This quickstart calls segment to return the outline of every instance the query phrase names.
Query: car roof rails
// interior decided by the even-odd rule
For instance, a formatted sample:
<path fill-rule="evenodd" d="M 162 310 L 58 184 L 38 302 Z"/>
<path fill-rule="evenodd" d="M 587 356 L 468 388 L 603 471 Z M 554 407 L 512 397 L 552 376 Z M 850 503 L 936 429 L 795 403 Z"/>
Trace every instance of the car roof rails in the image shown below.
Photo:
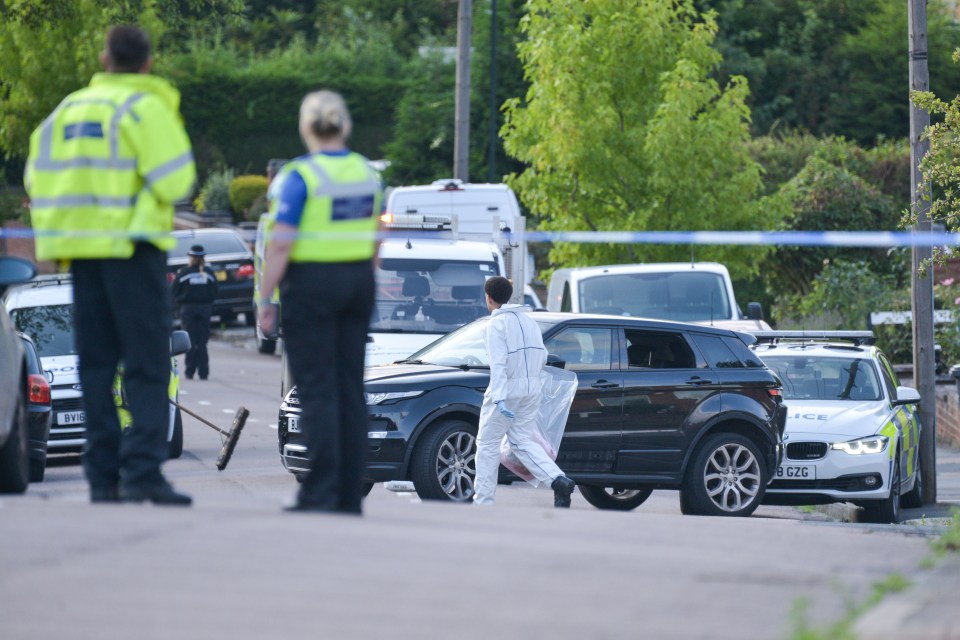
<path fill-rule="evenodd" d="M 835 331 L 804 330 L 800 331 L 763 331 L 749 332 L 757 338 L 759 344 L 777 344 L 783 342 L 820 343 L 832 341 L 852 342 L 854 346 L 871 346 L 875 344 L 876 339 L 872 331 Z"/>
<path fill-rule="evenodd" d="M 46 274 L 36 276 L 32 279 L 20 286 L 31 287 L 52 286 L 66 284 L 72 284 L 72 274 L 68 272 L 64 273 Z"/>

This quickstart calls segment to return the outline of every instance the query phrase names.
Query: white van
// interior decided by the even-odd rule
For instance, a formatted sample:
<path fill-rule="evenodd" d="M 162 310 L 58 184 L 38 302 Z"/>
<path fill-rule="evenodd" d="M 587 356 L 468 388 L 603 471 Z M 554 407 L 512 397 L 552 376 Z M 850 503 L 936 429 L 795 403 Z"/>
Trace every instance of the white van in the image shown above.
<path fill-rule="evenodd" d="M 746 317 L 737 305 L 729 273 L 725 266 L 711 262 L 661 263 L 617 265 L 561 269 L 553 273 L 548 290 L 547 310 L 554 311 L 607 314 L 696 323 L 743 331 L 769 330 L 759 303 L 749 303 Z"/>

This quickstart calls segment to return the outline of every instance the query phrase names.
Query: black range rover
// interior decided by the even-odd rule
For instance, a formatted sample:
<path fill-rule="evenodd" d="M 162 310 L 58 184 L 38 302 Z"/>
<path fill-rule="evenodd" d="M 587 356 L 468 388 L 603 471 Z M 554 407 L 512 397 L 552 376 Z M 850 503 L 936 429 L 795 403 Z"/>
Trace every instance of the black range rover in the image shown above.
<path fill-rule="evenodd" d="M 682 512 L 690 514 L 748 516 L 756 509 L 779 462 L 786 411 L 781 400 L 779 379 L 747 348 L 753 337 L 712 327 L 632 318 L 558 313 L 534 313 L 549 354 L 548 364 L 575 371 L 579 385 L 556 461 L 575 482 L 586 500 L 599 508 L 629 510 L 641 505 L 654 489 L 679 489 Z M 487 318 L 479 319 L 445 336 L 402 362 L 365 370 L 366 398 L 370 416 L 367 482 L 411 480 L 422 499 L 471 500 L 473 493 L 475 439 L 482 396 L 490 376 L 483 339 Z M 294 386 L 281 405 L 278 430 L 281 456 L 287 469 L 298 475 L 307 469 L 307 453 L 299 426 L 299 407 Z M 501 467 L 501 480 L 508 481 L 513 477 Z"/>

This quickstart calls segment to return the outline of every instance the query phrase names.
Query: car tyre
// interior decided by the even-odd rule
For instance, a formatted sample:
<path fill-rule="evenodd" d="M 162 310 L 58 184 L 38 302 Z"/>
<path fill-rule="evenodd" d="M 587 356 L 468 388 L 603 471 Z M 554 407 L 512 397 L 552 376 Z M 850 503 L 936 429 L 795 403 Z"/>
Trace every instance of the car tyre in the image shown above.
<path fill-rule="evenodd" d="M 411 477 L 419 497 L 423 500 L 447 500 L 455 502 L 471 502 L 474 495 L 476 444 L 477 427 L 463 420 L 447 420 L 431 425 L 421 437 L 414 451 L 411 463 Z"/>
<path fill-rule="evenodd" d="M 580 492 L 586 501 L 597 508 L 605 510 L 628 511 L 635 509 L 644 503 L 652 493 L 652 489 L 629 489 L 583 485 L 579 485 Z"/>
<path fill-rule="evenodd" d="M 891 480 L 891 487 L 889 495 L 886 499 L 863 504 L 864 509 L 862 518 L 864 522 L 884 524 L 890 523 L 895 524 L 899 523 L 901 515 L 900 508 L 900 479 L 901 479 L 899 458 L 900 456 L 898 451 L 894 465 Z"/>
<path fill-rule="evenodd" d="M 682 510 L 685 501 L 689 511 L 683 511 L 694 515 L 705 515 L 743 517 L 751 515 L 763 500 L 768 479 L 762 454 L 755 443 L 743 435 L 725 432 L 708 436 L 698 447 L 693 457 L 682 489 L 681 504 Z"/>
<path fill-rule="evenodd" d="M 922 462 L 919 454 L 917 460 L 917 464 L 915 472 L 915 481 L 912 489 L 901 497 L 901 506 L 908 508 L 918 508 L 924 506 L 923 497 Z"/>
<path fill-rule="evenodd" d="M 182 416 L 179 407 L 175 412 L 174 426 L 173 431 L 172 438 L 169 444 L 169 459 L 176 459 L 182 456 L 183 448 L 183 433 Z"/>
<path fill-rule="evenodd" d="M 29 463 L 29 483 L 42 483 L 45 477 L 46 459 L 46 454 L 42 458 L 37 458 L 31 457 Z"/>
<path fill-rule="evenodd" d="M 26 491 L 30 478 L 30 468 L 27 414 L 25 402 L 22 389 L 18 395 L 7 441 L 0 450 L 0 493 L 20 494 Z"/>

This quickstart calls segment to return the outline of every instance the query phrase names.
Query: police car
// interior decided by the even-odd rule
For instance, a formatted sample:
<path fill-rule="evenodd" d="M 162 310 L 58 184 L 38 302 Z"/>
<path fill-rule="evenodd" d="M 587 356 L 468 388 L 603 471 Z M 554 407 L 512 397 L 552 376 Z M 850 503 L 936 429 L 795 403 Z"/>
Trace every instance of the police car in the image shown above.
<path fill-rule="evenodd" d="M 787 414 L 784 457 L 764 498 L 768 504 L 820 504 L 832 502 L 850 502 L 863 508 L 867 520 L 874 522 L 899 522 L 902 506 L 917 507 L 922 505 L 921 461 L 919 455 L 920 426 L 917 408 L 921 395 L 913 388 L 899 385 L 898 377 L 886 356 L 875 346 L 872 331 L 810 332 L 755 332 L 758 342 L 753 348 L 762 361 L 781 378 Z"/>
<path fill-rule="evenodd" d="M 82 407 L 82 390 L 79 379 L 78 358 L 74 339 L 72 314 L 73 304 L 72 280 L 68 273 L 38 277 L 25 284 L 8 289 L 3 298 L 3 305 L 9 314 L 16 329 L 31 338 L 36 347 L 44 374 L 50 383 L 52 412 L 53 416 L 48 442 L 48 455 L 81 453 L 85 441 L 85 413 Z M 168 442 L 170 446 L 170 458 L 181 456 L 183 437 L 180 411 L 171 404 L 169 410 Z M 169 398 L 174 401 L 178 400 L 179 376 L 175 358 L 171 358 L 171 377 L 169 385 Z M 121 385 L 114 385 L 120 420 L 126 423 Z"/>

